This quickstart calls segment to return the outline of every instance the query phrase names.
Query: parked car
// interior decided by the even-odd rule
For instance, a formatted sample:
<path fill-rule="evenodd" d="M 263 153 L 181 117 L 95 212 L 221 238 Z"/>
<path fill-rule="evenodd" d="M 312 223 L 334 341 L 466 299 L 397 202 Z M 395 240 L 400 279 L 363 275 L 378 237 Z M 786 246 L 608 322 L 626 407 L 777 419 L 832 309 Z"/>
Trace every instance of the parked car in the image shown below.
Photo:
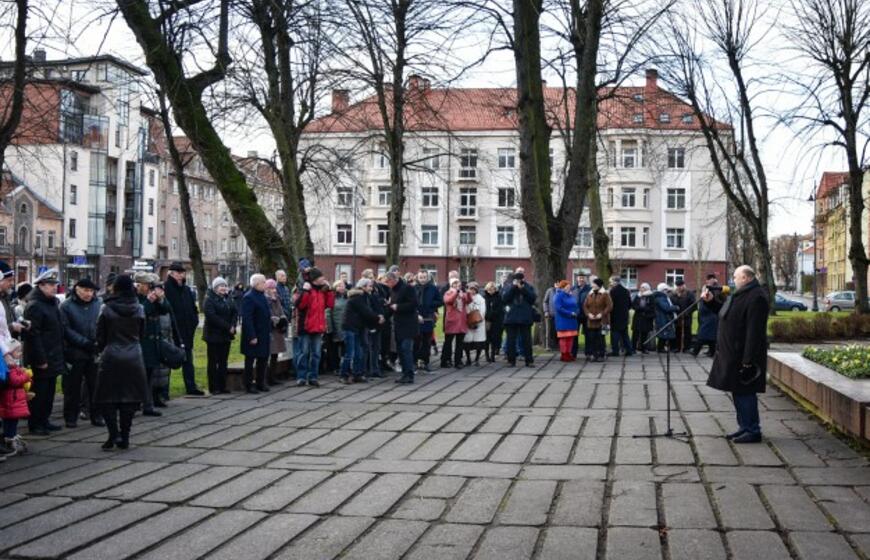
<path fill-rule="evenodd" d="M 837 311 L 855 308 L 855 291 L 841 291 L 829 293 L 823 300 L 825 311 Z"/>
<path fill-rule="evenodd" d="M 806 311 L 807 307 L 805 304 L 799 301 L 789 299 L 783 296 L 779 293 L 776 293 L 775 297 L 774 308 L 777 311 Z"/>

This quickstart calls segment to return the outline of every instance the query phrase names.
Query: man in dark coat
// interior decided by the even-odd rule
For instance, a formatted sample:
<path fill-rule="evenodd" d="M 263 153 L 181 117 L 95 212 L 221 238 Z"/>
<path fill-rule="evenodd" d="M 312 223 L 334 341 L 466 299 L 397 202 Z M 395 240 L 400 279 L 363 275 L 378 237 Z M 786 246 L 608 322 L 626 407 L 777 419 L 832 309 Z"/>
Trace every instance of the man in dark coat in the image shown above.
<path fill-rule="evenodd" d="M 578 314 L 579 330 L 578 335 L 574 340 L 572 347 L 572 354 L 575 359 L 579 351 L 580 332 L 585 335 L 587 324 L 586 317 L 582 310 L 587 296 L 591 290 L 591 286 L 588 282 L 587 276 L 583 273 L 576 275 L 576 280 L 571 292 L 577 300 L 579 312 Z M 584 354 L 589 356 L 588 345 L 584 345 Z"/>
<path fill-rule="evenodd" d="M 184 266 L 179 262 L 174 262 L 170 265 L 168 275 L 164 285 L 165 295 L 171 307 L 182 344 L 186 353 L 186 358 L 182 368 L 186 391 L 187 395 L 201 396 L 205 393 L 197 387 L 195 379 L 195 371 L 193 357 L 193 344 L 195 333 L 199 323 L 199 316 L 195 297 L 192 290 L 186 285 L 186 272 Z"/>
<path fill-rule="evenodd" d="M 676 322 L 675 329 L 676 338 L 674 342 L 673 352 L 691 352 L 692 342 L 693 311 L 688 311 Z M 688 309 L 692 308 L 695 303 L 695 297 L 693 293 L 686 288 L 684 280 L 678 279 L 675 283 L 676 288 L 670 297 L 673 304 L 677 306 L 679 310 L 678 313 L 682 313 Z"/>
<path fill-rule="evenodd" d="M 238 319 L 235 304 L 230 300 L 227 281 L 220 277 L 213 279 L 212 288 L 208 291 L 204 304 L 205 319 L 202 338 L 207 343 L 207 371 L 209 392 L 213 394 L 225 394 L 229 392 L 226 388 L 227 362 L 231 344 L 235 336 Z"/>
<path fill-rule="evenodd" d="M 172 327 L 172 340 L 168 341 L 180 347 L 181 343 L 172 313 L 172 309 L 165 296 L 163 285 L 156 274 L 145 272 L 138 272 L 134 278 L 138 301 L 143 308 L 145 319 L 144 333 L 140 340 L 148 390 L 143 403 L 143 414 L 147 416 L 162 416 L 154 407 L 162 408 L 167 406 L 163 399 L 169 398 L 158 381 L 158 374 L 162 368 L 160 346 L 162 341 L 165 337 L 162 324 L 163 318 L 168 316 Z"/>
<path fill-rule="evenodd" d="M 395 383 L 414 383 L 414 360 L 413 356 L 414 340 L 419 331 L 419 323 L 417 307 L 417 298 L 414 288 L 406 283 L 397 271 L 391 271 L 386 276 L 386 284 L 390 289 L 390 297 L 388 307 L 391 313 L 395 331 L 397 348 L 403 375 Z"/>
<path fill-rule="evenodd" d="M 611 356 L 620 356 L 620 345 L 622 346 L 626 357 L 630 356 L 634 353 L 628 332 L 629 320 L 629 313 L 631 306 L 631 296 L 630 291 L 621 284 L 621 279 L 618 275 L 610 278 L 610 290 L 609 292 L 613 306 L 611 312 L 610 318 L 611 334 Z"/>
<path fill-rule="evenodd" d="M 509 365 L 515 366 L 517 353 L 517 338 L 521 340 L 525 362 L 527 366 L 532 366 L 534 362 L 532 353 L 531 334 L 531 327 L 534 322 L 534 312 L 533 307 L 536 300 L 536 292 L 533 286 L 527 283 L 523 272 L 516 272 L 502 289 L 501 297 L 505 305 L 505 316 L 504 323 L 507 333 L 507 339 L 506 352 Z"/>
<path fill-rule="evenodd" d="M 757 395 L 766 391 L 767 336 L 767 324 L 769 309 L 768 291 L 760 285 L 752 268 L 744 264 L 734 271 L 733 278 L 737 290 L 722 304 L 708 288 L 702 294 L 703 301 L 719 314 L 719 327 L 715 355 L 707 382 L 710 387 L 731 393 L 736 411 L 738 430 L 727 437 L 735 443 L 758 443 L 762 440 Z"/>
<path fill-rule="evenodd" d="M 702 300 L 698 303 L 698 328 L 692 350 L 692 354 L 697 356 L 704 345 L 708 345 L 708 352 L 705 354 L 710 357 L 714 356 L 716 348 L 716 341 L 718 329 L 718 316 L 707 303 Z M 724 299 L 727 294 L 719 285 L 715 274 L 708 274 L 707 276 L 705 288 L 714 293 L 714 298 L 719 300 L 720 304 L 724 303 Z"/>
<path fill-rule="evenodd" d="M 416 293 L 418 308 L 419 332 L 415 340 L 415 346 L 414 350 L 415 358 L 420 364 L 421 369 L 426 372 L 430 371 L 429 364 L 431 353 L 431 342 L 437 318 L 438 308 L 443 307 L 443 299 L 437 287 L 432 283 L 430 275 L 426 270 L 420 270 L 417 275 L 417 283 L 414 288 Z"/>
<path fill-rule="evenodd" d="M 242 300 L 242 318 L 241 353 L 245 356 L 244 381 L 247 392 L 254 393 L 267 390 L 265 382 L 266 369 L 270 355 L 270 346 L 272 325 L 270 306 L 264 294 L 266 279 L 262 274 L 255 274 L 251 277 L 249 289 Z"/>
<path fill-rule="evenodd" d="M 103 426 L 102 417 L 95 408 L 93 400 L 97 371 L 97 346 L 96 335 L 97 321 L 102 303 L 96 296 L 97 286 L 87 277 L 81 279 L 76 283 L 70 296 L 61 304 L 60 308 L 64 324 L 65 358 L 70 367 L 69 373 L 61 378 L 64 396 L 63 411 L 65 422 L 68 428 L 76 427 L 81 405 L 83 390 L 88 398 L 89 408 L 89 417 L 93 426 Z"/>
<path fill-rule="evenodd" d="M 36 288 L 31 291 L 27 298 L 28 302 L 23 317 L 31 325 L 24 335 L 24 365 L 33 368 L 32 391 L 35 395 L 29 404 L 31 413 L 28 424 L 30 433 L 36 435 L 49 435 L 50 431 L 58 431 L 61 427 L 50 422 L 56 388 L 57 377 L 65 372 L 64 353 L 64 335 L 63 324 L 58 300 L 56 296 L 58 282 L 55 271 L 49 270 L 36 279 Z"/>

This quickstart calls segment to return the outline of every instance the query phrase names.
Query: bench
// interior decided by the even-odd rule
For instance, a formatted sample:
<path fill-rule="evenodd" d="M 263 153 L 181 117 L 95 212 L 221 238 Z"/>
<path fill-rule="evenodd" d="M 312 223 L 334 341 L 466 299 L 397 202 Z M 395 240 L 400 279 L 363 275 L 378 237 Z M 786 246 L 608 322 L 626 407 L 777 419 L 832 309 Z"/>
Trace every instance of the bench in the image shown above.
<path fill-rule="evenodd" d="M 244 362 L 236 362 L 228 365 L 227 374 L 226 388 L 231 391 L 244 391 L 245 388 L 243 380 Z M 279 380 L 287 380 L 295 378 L 295 369 L 292 364 L 292 358 L 290 353 L 279 354 L 276 375 Z"/>

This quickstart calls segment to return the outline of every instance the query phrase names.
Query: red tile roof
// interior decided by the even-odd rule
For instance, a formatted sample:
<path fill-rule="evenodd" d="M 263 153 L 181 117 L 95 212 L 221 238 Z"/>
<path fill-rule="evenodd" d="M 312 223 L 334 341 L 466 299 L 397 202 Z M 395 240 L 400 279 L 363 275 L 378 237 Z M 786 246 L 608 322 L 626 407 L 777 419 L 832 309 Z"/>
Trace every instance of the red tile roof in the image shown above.
<path fill-rule="evenodd" d="M 516 102 L 516 90 L 512 88 L 434 88 L 414 86 L 407 88 L 406 129 L 416 131 L 472 131 L 517 130 Z M 655 76 L 648 76 L 646 87 L 620 87 L 603 92 L 599 106 L 598 125 L 600 129 L 635 128 L 667 130 L 696 130 L 698 126 L 690 106 L 673 94 L 657 86 Z M 381 124 L 376 95 L 372 95 L 340 111 L 316 119 L 307 127 L 306 132 L 361 132 L 380 129 Z M 546 87 L 545 100 L 552 125 L 557 128 L 566 121 L 564 115 L 567 104 L 569 118 L 573 118 L 574 89 Z M 682 122 L 683 115 L 692 115 L 691 122 Z M 661 119 L 662 115 L 667 115 L 667 120 Z M 412 78 L 411 84 L 419 83 Z"/>
<path fill-rule="evenodd" d="M 816 197 L 817 199 L 825 197 L 832 193 L 834 189 L 849 181 L 849 172 L 824 172 L 819 182 L 816 192 Z"/>

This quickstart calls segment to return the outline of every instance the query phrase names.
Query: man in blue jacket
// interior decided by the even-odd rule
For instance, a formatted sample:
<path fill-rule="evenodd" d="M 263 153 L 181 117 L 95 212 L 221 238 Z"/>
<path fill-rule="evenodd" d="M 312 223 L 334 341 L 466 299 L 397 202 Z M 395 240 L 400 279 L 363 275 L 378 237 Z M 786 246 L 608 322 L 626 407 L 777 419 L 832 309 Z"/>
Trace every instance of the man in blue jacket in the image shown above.
<path fill-rule="evenodd" d="M 531 327 L 534 321 L 534 315 L 533 306 L 536 300 L 536 293 L 533 286 L 525 281 L 524 273 L 518 272 L 512 276 L 507 284 L 502 289 L 502 299 L 505 304 L 505 326 L 507 334 L 507 345 L 506 352 L 509 365 L 516 366 L 517 344 L 518 336 L 522 341 L 523 355 L 527 366 L 533 366 L 531 335 Z"/>
<path fill-rule="evenodd" d="M 253 274 L 250 280 L 250 288 L 243 297 L 241 314 L 242 318 L 241 353 L 245 356 L 244 365 L 244 384 L 248 393 L 256 393 L 269 390 L 266 385 L 265 378 L 266 367 L 270 356 L 270 342 L 272 325 L 271 320 L 271 311 L 264 293 L 266 280 L 265 276 L 261 274 Z"/>
<path fill-rule="evenodd" d="M 587 281 L 587 276 L 581 273 L 576 276 L 575 284 L 572 289 L 572 293 L 577 300 L 579 312 L 578 317 L 579 324 L 578 335 L 574 340 L 572 348 L 572 354 L 575 359 L 579 351 L 579 340 L 581 331 L 585 336 L 586 326 L 586 318 L 583 312 L 583 307 L 586 297 L 591 290 L 591 286 Z M 591 354 L 584 343 L 584 354 L 588 356 Z"/>

